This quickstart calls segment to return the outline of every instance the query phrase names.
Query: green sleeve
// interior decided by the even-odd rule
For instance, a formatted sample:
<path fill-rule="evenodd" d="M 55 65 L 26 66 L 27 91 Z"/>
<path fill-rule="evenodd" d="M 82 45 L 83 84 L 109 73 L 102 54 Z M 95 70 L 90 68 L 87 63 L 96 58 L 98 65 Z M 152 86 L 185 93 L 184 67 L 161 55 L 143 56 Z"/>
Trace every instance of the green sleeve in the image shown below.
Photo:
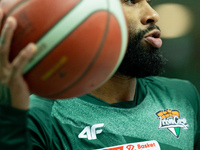
<path fill-rule="evenodd" d="M 195 113 L 194 119 L 195 123 L 195 133 L 197 133 L 193 136 L 195 136 L 194 146 L 194 150 L 200 150 L 200 99 L 199 94 L 195 86 L 191 83 L 187 81 L 186 82 L 184 82 L 188 84 L 184 85 L 183 86 L 179 88 L 179 90 L 181 89 L 185 89 L 182 92 L 183 94 L 184 92 L 187 97 L 187 98 L 191 104 Z"/>
<path fill-rule="evenodd" d="M 8 88 L 0 83 L 0 149 L 7 150 L 30 150 L 31 148 L 31 140 L 29 133 L 27 129 L 27 121 L 28 111 L 20 110 L 13 108 L 9 105 L 11 105 L 11 96 Z"/>
<path fill-rule="evenodd" d="M 39 129 L 40 125 L 40 123 L 36 122 L 39 120 L 34 119 L 30 114 L 30 110 L 28 111 L 21 110 L 13 108 L 9 105 L 11 98 L 9 90 L 4 86 L 0 84 L 0 149 L 3 150 L 42 150 L 47 148 L 43 148 L 42 149 L 43 145 L 41 142 L 44 135 L 42 132 L 40 134 L 41 129 Z M 31 128 L 29 125 L 30 121 L 31 123 Z M 37 128 L 36 132 L 34 132 L 36 128 Z"/>
<path fill-rule="evenodd" d="M 195 87 L 193 86 L 195 92 L 196 98 L 196 102 L 193 102 L 193 107 L 196 109 L 194 109 L 196 113 L 197 123 L 197 127 L 195 128 L 197 128 L 195 137 L 195 141 L 194 145 L 195 143 L 194 150 L 200 150 L 200 98 L 198 93 Z"/>
<path fill-rule="evenodd" d="M 51 135 L 51 131 L 49 129 L 51 125 L 49 121 L 49 117 L 37 108 L 31 108 L 31 110 L 27 111 L 20 110 L 13 108 L 5 106 L 0 106 L 0 149 L 7 150 L 44 150 L 48 149 L 51 145 L 50 140 Z M 41 118 L 44 120 L 38 120 L 41 116 L 39 115 L 45 115 Z M 47 125 L 44 125 L 44 121 L 48 121 Z"/>
<path fill-rule="evenodd" d="M 24 111 L 15 109 L 7 106 L 0 106 L 0 145 L 1 149 L 6 150 L 30 150 L 31 148 L 31 143 L 30 138 L 31 140 L 29 133 L 27 129 L 27 115 L 28 111 Z"/>

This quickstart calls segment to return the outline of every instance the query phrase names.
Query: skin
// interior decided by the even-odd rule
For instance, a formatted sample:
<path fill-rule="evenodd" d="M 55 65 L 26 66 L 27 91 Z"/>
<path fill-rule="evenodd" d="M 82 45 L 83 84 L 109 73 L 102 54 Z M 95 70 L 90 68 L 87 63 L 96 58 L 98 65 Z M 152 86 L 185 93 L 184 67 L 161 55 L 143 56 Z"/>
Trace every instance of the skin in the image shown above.
<path fill-rule="evenodd" d="M 3 28 L 0 38 L 0 83 L 6 86 L 10 90 L 11 96 L 11 100 L 7 100 L 7 101 L 0 99 L 0 104 L 4 103 L 4 105 L 8 105 L 18 109 L 24 110 L 28 110 L 29 106 L 29 95 L 30 93 L 27 85 L 23 78 L 22 73 L 24 67 L 27 63 L 34 55 L 38 49 L 34 43 L 29 43 L 11 63 L 8 61 L 8 57 L 10 48 L 10 44 L 13 36 L 13 33 L 17 25 L 16 21 L 13 17 L 9 17 L 6 22 Z M 93 95 L 111 104 L 112 103 L 127 101 L 135 99 L 134 98 L 136 86 L 136 78 L 130 78 L 123 76 L 114 75 L 112 78 L 99 88 L 91 93 Z M 122 6 L 126 15 L 129 27 L 131 26 L 132 30 L 136 31 L 140 29 L 143 30 L 147 29 L 151 24 L 155 24 L 159 18 L 158 14 L 153 10 L 146 0 L 138 0 L 132 1 L 121 0 Z M 2 10 L 0 8 L 0 22 L 1 22 L 3 14 Z"/>
<path fill-rule="evenodd" d="M 13 17 L 9 17 L 6 22 L 3 28 L 0 39 L 0 83 L 1 83 L 7 87 L 10 91 L 11 95 L 11 100 L 9 99 L 4 100 L 0 99 L 0 103 L 6 105 L 11 106 L 15 108 L 23 110 L 27 110 L 29 105 L 29 92 L 28 87 L 22 76 L 22 72 L 25 65 L 35 53 L 36 52 L 36 48 L 35 44 L 31 43 L 21 51 L 19 55 L 14 59 L 12 63 L 11 64 L 8 60 L 10 45 L 12 39 L 13 33 L 17 25 L 16 21 Z M 0 8 L 0 21 L 2 20 L 3 12 Z"/>

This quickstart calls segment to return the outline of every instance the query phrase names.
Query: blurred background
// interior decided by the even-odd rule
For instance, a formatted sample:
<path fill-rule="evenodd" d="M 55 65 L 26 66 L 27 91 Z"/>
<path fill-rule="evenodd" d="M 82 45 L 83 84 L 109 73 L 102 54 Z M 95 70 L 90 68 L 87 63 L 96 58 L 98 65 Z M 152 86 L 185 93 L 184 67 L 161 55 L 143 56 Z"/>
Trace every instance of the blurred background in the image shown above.
<path fill-rule="evenodd" d="M 158 25 L 161 29 L 162 33 L 163 45 L 161 49 L 168 60 L 166 67 L 165 72 L 162 76 L 173 78 L 177 78 L 184 79 L 188 80 L 194 84 L 199 92 L 200 94 L 200 0 L 152 0 L 151 4 L 154 9 L 158 12 L 160 16 L 160 21 L 159 19 Z"/>

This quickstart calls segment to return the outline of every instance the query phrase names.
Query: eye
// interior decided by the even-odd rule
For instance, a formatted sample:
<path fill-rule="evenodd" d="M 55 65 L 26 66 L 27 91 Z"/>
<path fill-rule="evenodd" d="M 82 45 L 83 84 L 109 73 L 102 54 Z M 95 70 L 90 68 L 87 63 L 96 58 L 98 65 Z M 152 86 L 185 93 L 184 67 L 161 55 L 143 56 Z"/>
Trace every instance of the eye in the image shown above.
<path fill-rule="evenodd" d="M 133 4 L 135 4 L 139 1 L 137 0 L 124 0 L 124 2 L 130 5 Z M 151 4 L 151 1 L 153 0 L 146 0 L 147 2 L 147 3 Z"/>
<path fill-rule="evenodd" d="M 124 0 L 125 3 L 130 4 L 135 4 L 136 2 L 136 0 Z"/>
<path fill-rule="evenodd" d="M 147 2 L 147 3 L 151 4 L 152 1 L 150 0 L 146 0 Z"/>

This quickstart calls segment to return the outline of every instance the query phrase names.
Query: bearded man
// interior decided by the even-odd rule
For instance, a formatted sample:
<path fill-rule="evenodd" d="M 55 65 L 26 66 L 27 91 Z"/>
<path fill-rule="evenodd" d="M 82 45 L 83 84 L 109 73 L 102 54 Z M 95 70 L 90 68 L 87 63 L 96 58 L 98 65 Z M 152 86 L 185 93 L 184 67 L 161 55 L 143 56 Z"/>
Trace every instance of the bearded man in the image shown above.
<path fill-rule="evenodd" d="M 5 100 L 11 99 L 7 106 L 0 105 L 0 141 L 1 149 L 27 150 L 31 149 L 38 150 L 50 149 L 57 150 L 101 149 L 106 150 L 125 150 L 146 149 L 179 150 L 200 149 L 200 102 L 198 94 L 194 86 L 189 82 L 176 79 L 170 79 L 157 76 L 163 71 L 163 67 L 166 62 L 159 49 L 162 44 L 162 40 L 160 39 L 161 31 L 156 25 L 159 19 L 159 15 L 155 11 L 149 4 L 151 0 L 120 0 L 127 19 L 129 30 L 129 41 L 126 53 L 122 63 L 113 77 L 100 87 L 90 93 L 80 97 L 63 100 L 57 100 L 53 101 L 34 95 L 30 96 L 30 106 L 29 103 L 29 92 L 21 73 L 25 65 L 36 52 L 36 48 L 35 44 L 30 44 L 16 59 L 15 64 L 5 64 L 6 56 L 9 51 L 9 47 L 16 24 L 15 18 L 10 18 L 6 21 L 10 26 L 4 27 L 5 31 L 1 36 L 1 38 L 5 37 L 4 43 L 1 43 L 0 52 L 0 60 L 1 84 L 6 85 L 10 92 L 9 96 L 5 97 L 7 89 L 1 87 L 1 97 L 0 102 L 5 104 Z"/>

